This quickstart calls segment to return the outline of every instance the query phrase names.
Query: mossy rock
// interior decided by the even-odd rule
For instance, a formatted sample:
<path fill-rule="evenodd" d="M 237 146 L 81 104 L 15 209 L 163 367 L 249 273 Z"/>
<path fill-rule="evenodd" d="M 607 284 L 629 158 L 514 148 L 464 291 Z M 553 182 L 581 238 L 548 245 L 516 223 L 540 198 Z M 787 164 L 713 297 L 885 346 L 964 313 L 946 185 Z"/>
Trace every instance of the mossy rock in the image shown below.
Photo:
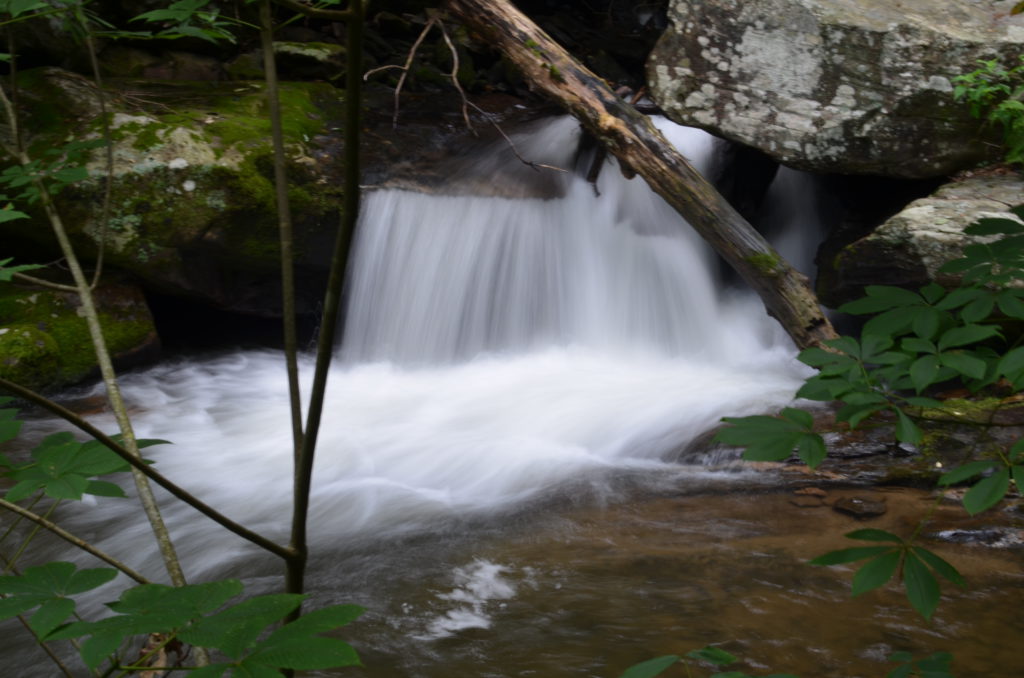
<path fill-rule="evenodd" d="M 0 376 L 35 390 L 51 390 L 79 382 L 97 372 L 97 362 L 85 318 L 80 315 L 80 302 L 76 294 L 6 283 L 2 283 L 0 290 Z M 159 342 L 150 312 L 140 291 L 135 287 L 123 284 L 105 284 L 94 290 L 94 297 L 108 349 L 118 367 L 127 367 L 156 358 L 159 351 Z"/>
<path fill-rule="evenodd" d="M 107 263 L 130 273 L 148 286 L 163 292 L 201 298 L 217 306 L 274 316 L 280 295 L 252 293 L 254 288 L 274 289 L 279 275 L 279 251 L 270 126 L 264 84 L 121 81 L 113 84 L 132 94 L 110 98 L 114 162 L 109 221 L 102 223 L 106 162 L 102 150 L 94 151 L 87 165 L 91 178 L 64 189 L 56 199 L 79 256 L 91 258 L 104 238 Z M 282 82 L 280 96 L 286 150 L 289 188 L 298 264 L 308 272 L 299 281 L 313 281 L 310 287 L 319 293 L 333 234 L 340 220 L 342 198 L 337 127 L 344 106 L 340 92 L 327 83 Z M 20 73 L 21 101 L 31 156 L 41 157 L 70 138 L 102 138 L 95 87 L 88 80 L 58 69 L 44 68 Z M 11 237 L 36 244 L 50 241 L 49 229 L 40 213 L 31 219 L 8 224 Z"/>

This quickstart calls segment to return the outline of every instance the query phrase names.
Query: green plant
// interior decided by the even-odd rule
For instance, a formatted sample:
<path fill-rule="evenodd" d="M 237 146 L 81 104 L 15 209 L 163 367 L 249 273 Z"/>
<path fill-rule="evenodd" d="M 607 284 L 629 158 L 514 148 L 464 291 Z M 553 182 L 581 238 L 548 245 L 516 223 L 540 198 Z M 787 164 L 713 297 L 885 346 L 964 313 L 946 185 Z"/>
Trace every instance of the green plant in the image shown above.
<path fill-rule="evenodd" d="M 689 651 L 684 657 L 677 655 L 667 655 L 642 662 L 631 667 L 622 674 L 619 678 L 651 678 L 660 675 L 673 666 L 682 664 L 688 678 L 692 678 L 693 674 L 689 660 L 705 663 L 717 667 L 725 667 L 738 661 L 737 657 L 719 648 L 712 646 L 707 646 L 701 649 Z M 726 671 L 713 673 L 709 678 L 754 678 L 748 674 L 738 671 Z M 790 674 L 774 673 L 765 675 L 764 678 L 798 678 Z"/>
<path fill-rule="evenodd" d="M 47 161 L 29 157 L 21 142 L 15 108 L 5 90 L 0 87 L 0 101 L 9 132 L 3 148 L 14 163 L 0 174 L 0 184 L 16 192 L 14 199 L 40 203 L 72 273 L 75 285 L 64 285 L 24 276 L 34 265 L 9 266 L 11 259 L 0 260 L 0 280 L 20 279 L 77 293 L 90 330 L 111 406 L 122 432 L 108 437 L 62 407 L 1 378 L 0 387 L 60 415 L 95 439 L 82 444 L 66 432 L 47 437 L 32 453 L 32 461 L 18 464 L 0 455 L 0 473 L 14 482 L 0 506 L 18 517 L 0 541 L 10 536 L 21 519 L 36 523 L 11 558 L 0 554 L 7 576 L 0 577 L 0 619 L 35 611 L 25 624 L 65 675 L 73 674 L 46 645 L 48 641 L 87 638 L 76 646 L 91 672 L 108 660 L 107 674 L 125 675 L 171 665 L 167 653 L 177 649 L 181 667 L 183 642 L 196 648 L 195 665 L 187 670 L 204 677 L 225 675 L 273 676 L 299 669 L 322 669 L 359 663 L 354 650 L 339 639 L 320 636 L 355 619 L 362 610 L 353 606 L 331 606 L 300 617 L 304 571 L 307 557 L 306 520 L 313 457 L 348 246 L 359 209 L 359 83 L 363 2 L 353 0 L 346 10 L 322 10 L 283 0 L 293 10 L 348 22 L 349 67 L 346 172 L 346 209 L 335 247 L 309 415 L 304 430 L 299 420 L 295 440 L 295 501 L 291 545 L 283 547 L 228 519 L 157 473 L 138 452 L 152 442 L 135 440 L 91 298 L 98 272 L 90 285 L 71 246 L 52 196 L 66 185 L 86 179 L 85 154 L 105 145 L 108 165 L 113 164 L 101 87 L 97 89 L 106 138 L 100 142 L 73 140 L 62 148 L 46 151 Z M 229 530 L 284 559 L 288 593 L 254 597 L 228 607 L 228 601 L 243 592 L 236 580 L 187 585 L 148 484 L 152 480 Z M 174 587 L 158 585 L 48 520 L 61 501 L 81 499 L 85 493 L 114 498 L 124 495 L 120 486 L 95 477 L 122 471 L 132 472 Z M 113 27 L 75 3 L 57 8 L 36 1 L 8 0 L 0 5 L 12 22 L 63 14 L 79 28 L 100 83 L 91 36 L 171 39 L 183 37 L 235 41 L 227 26 L 216 10 L 205 10 L 208 0 L 184 0 L 136 18 L 164 26 L 156 33 L 96 29 Z M 78 571 L 72 563 L 53 562 L 18 573 L 17 562 L 41 527 L 116 568 Z M 140 585 L 123 591 L 118 602 L 107 605 L 116 615 L 97 621 L 68 621 L 76 607 L 73 596 L 95 589 L 112 579 L 118 569 Z M 0 411 L 0 443 L 13 439 L 21 428 L 12 407 Z M 122 659 L 134 637 L 148 637 L 138 660 Z M 27 217 L 8 203 L 0 212 L 0 222 Z M 272 31 L 268 2 L 262 2 L 261 15 L 265 36 Z M 266 65 L 269 96 L 275 98 L 273 60 Z M 206 649 L 217 651 L 229 660 L 210 663 Z M 274 113 L 275 145 L 280 147 L 280 115 Z M 48 502 L 44 516 L 32 511 L 39 502 Z M 287 178 L 278 170 L 279 196 Z M 285 164 L 282 152 L 275 157 L 276 170 Z M 293 364 L 295 348 L 292 340 L 287 348 Z M 267 631 L 284 616 L 285 626 Z M 292 385 L 294 403 L 298 401 L 298 383 Z M 16 64 L 15 54 L 7 54 L 4 60 Z M 289 237 L 282 223 L 282 239 Z"/>
<path fill-rule="evenodd" d="M 1024 95 L 1024 55 L 1020 64 L 1006 69 L 996 59 L 979 61 L 981 68 L 954 78 L 954 96 L 956 100 L 968 103 L 972 115 L 977 118 L 984 118 L 990 123 L 997 123 L 1003 132 L 1007 163 L 1024 163 Z"/>
<path fill-rule="evenodd" d="M 839 401 L 836 420 L 855 428 L 870 418 L 890 417 L 897 441 L 918 445 L 923 437 L 921 426 L 937 410 L 950 422 L 957 419 L 932 392 L 937 385 L 955 381 L 975 393 L 1002 381 L 1017 390 L 1024 388 L 1024 346 L 1019 346 L 1022 337 L 1008 330 L 1024 319 L 1024 226 L 1018 218 L 984 218 L 964 230 L 976 240 L 964 248 L 963 256 L 942 266 L 941 272 L 961 276 L 961 285 L 951 290 L 930 283 L 916 292 L 889 286 L 867 286 L 864 297 L 839 307 L 842 312 L 870 316 L 858 338 L 845 336 L 800 352 L 799 360 L 819 370 L 798 390 L 797 397 L 823 402 Z M 810 561 L 822 566 L 864 561 L 853 576 L 852 595 L 860 595 L 883 585 L 895 576 L 901 576 L 909 602 L 925 619 L 930 619 L 940 601 L 940 577 L 962 587 L 966 583 L 955 567 L 917 542 L 931 514 L 931 510 L 907 538 L 879 529 L 862 529 L 847 533 L 846 538 L 873 543 L 829 552 Z M 825 442 L 814 429 L 811 413 L 791 406 L 777 416 L 757 416 L 723 419 L 728 425 L 715 434 L 718 442 L 744 448 L 744 459 L 784 461 L 795 452 L 811 468 L 825 459 Z M 988 439 L 986 428 L 975 450 L 981 455 L 943 474 L 938 483 L 943 486 L 974 481 L 962 499 L 965 510 L 973 515 L 991 508 L 1003 498 L 1013 484 L 1024 490 L 1024 439 L 1003 447 Z M 889 676 L 948 676 L 949 655 L 943 654 L 915 662 L 900 654 L 896 659 L 906 662 Z M 1017 217 L 1024 217 L 1024 205 L 1010 211 Z"/>

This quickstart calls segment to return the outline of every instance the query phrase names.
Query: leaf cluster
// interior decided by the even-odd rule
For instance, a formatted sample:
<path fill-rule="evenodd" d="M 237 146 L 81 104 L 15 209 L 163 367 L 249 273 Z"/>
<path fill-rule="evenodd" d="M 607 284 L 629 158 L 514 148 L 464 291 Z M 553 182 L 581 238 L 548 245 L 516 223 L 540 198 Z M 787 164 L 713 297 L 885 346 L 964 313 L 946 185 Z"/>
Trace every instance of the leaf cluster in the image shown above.
<path fill-rule="evenodd" d="M 115 614 L 97 621 L 65 621 L 76 611 L 73 596 L 96 588 L 114 579 L 117 571 L 109 568 L 79 570 L 71 563 L 53 562 L 27 569 L 22 575 L 0 577 L 0 592 L 8 596 L 0 601 L 0 620 L 35 610 L 29 625 L 43 639 L 49 641 L 84 638 L 79 650 L 85 665 L 94 670 L 110 657 L 115 657 L 127 638 L 161 633 L 164 647 L 174 640 L 221 652 L 226 659 L 189 672 L 193 677 L 216 678 L 226 675 L 260 677 L 281 675 L 279 669 L 315 670 L 360 664 L 355 651 L 344 641 L 322 635 L 350 623 L 364 610 L 354 605 L 336 605 L 317 610 L 275 630 L 268 629 L 300 605 L 306 596 L 291 594 L 260 595 L 228 606 L 228 602 L 242 594 L 243 586 L 237 579 L 177 587 L 146 583 L 123 591 L 118 601 L 106 604 Z M 115 660 L 114 667 L 133 671 L 144 667 L 122 666 Z"/>
<path fill-rule="evenodd" d="M 999 124 L 1003 132 L 1007 163 L 1024 163 L 1024 55 L 1020 64 L 1011 68 L 1004 68 L 997 59 L 979 61 L 980 68 L 954 78 L 954 99 L 968 103 L 972 115 L 977 118 L 985 118 L 987 122 Z"/>
<path fill-rule="evenodd" d="M 890 661 L 901 662 L 901 666 L 894 669 L 887 674 L 886 678 L 910 678 L 914 676 L 921 678 L 953 678 L 949 668 L 952 660 L 952 655 L 945 652 L 937 652 L 926 658 L 917 660 L 908 652 L 896 652 L 889 657 Z"/>
<path fill-rule="evenodd" d="M 964 588 L 966 583 L 956 568 L 934 553 L 894 534 L 880 529 L 862 529 L 845 534 L 850 539 L 884 543 L 886 545 L 854 547 L 830 552 L 809 561 L 815 565 L 835 565 L 866 560 L 853 576 L 852 595 L 857 596 L 880 587 L 901 572 L 908 599 L 913 607 L 926 619 L 930 619 L 940 599 L 940 588 L 936 574 Z"/>
<path fill-rule="evenodd" d="M 672 666 L 681 662 L 688 664 L 687 659 L 709 664 L 715 667 L 725 667 L 738 661 L 737 657 L 719 648 L 711 646 L 688 652 L 684 657 L 677 655 L 666 655 L 642 662 L 631 667 L 622 674 L 619 678 L 652 678 L 661 674 Z M 748 674 L 738 671 L 726 671 L 713 673 L 709 678 L 754 678 Z M 790 674 L 772 673 L 763 678 L 798 678 Z M 689 666 L 687 670 L 689 675 Z"/>
<path fill-rule="evenodd" d="M 14 197 L 0 196 L 0 200 L 25 200 L 31 205 L 40 199 L 39 182 L 43 183 L 50 194 L 55 194 L 68 185 L 87 179 L 89 175 L 85 165 L 88 153 L 93 149 L 105 146 L 107 141 L 95 139 L 93 140 L 73 140 L 61 147 L 48 149 L 44 153 L 46 159 L 35 159 L 25 164 L 12 165 L 0 172 L 0 185 L 15 192 Z M 25 216 L 24 214 L 11 209 L 9 205 L 2 211 L 10 213 L 5 215 L 0 212 L 0 223 Z"/>
<path fill-rule="evenodd" d="M 124 491 L 116 484 L 95 478 L 109 474 L 128 471 L 129 464 L 97 440 L 80 442 L 67 432 L 59 432 L 46 437 L 30 452 L 32 460 L 19 464 L 0 454 L 0 477 L 7 477 L 15 484 L 4 494 L 7 501 L 18 502 L 38 492 L 52 499 L 65 500 L 81 500 L 84 494 L 111 497 L 126 497 Z M 17 410 L 12 408 L 0 409 L 0 442 L 11 440 L 19 433 L 22 422 L 16 419 Z M 168 442 L 161 440 L 138 440 L 140 449 Z M 11 398 L 0 398 L 0 405 L 11 402 Z"/>

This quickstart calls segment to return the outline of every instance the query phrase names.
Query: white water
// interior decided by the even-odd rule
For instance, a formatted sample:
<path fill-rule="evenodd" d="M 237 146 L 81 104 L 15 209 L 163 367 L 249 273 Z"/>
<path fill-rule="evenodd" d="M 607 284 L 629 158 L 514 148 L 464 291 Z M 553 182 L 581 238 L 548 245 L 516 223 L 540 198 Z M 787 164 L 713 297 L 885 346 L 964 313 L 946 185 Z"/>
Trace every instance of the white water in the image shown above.
<path fill-rule="evenodd" d="M 680 472 L 679 452 L 722 417 L 770 410 L 787 404 L 803 376 L 790 343 L 751 295 L 718 290 L 714 261 L 688 227 L 638 179 L 627 181 L 609 164 L 595 189 L 573 174 L 551 175 L 564 196 L 554 200 L 434 196 L 382 189 L 367 196 L 354 259 L 349 316 L 338 360 L 332 369 L 316 464 L 311 516 L 313 548 L 330 551 L 353 539 L 385 537 L 521 507 L 530 500 L 589 484 L 599 488 L 609 476 L 628 471 Z M 281 356 L 271 351 L 248 351 L 218 358 L 167 364 L 124 378 L 124 392 L 133 405 L 138 435 L 173 440 L 174 446 L 147 450 L 161 471 L 246 525 L 284 540 L 290 520 L 291 469 L 286 384 Z M 186 508 L 165 503 L 192 578 L 219 571 L 253 551 Z M 77 529 L 128 561 L 159 571 L 135 507 L 106 499 L 74 521 Z M 562 119 L 517 142 L 521 153 L 535 160 L 568 167 L 575 149 L 575 126 Z M 713 144 L 707 134 L 673 127 L 673 140 L 700 167 L 711 163 Z M 303 383 L 310 384 L 310 358 L 303 359 Z M 702 470 L 688 466 L 685 472 L 699 478 Z M 494 153 L 516 163 L 504 148 Z"/>

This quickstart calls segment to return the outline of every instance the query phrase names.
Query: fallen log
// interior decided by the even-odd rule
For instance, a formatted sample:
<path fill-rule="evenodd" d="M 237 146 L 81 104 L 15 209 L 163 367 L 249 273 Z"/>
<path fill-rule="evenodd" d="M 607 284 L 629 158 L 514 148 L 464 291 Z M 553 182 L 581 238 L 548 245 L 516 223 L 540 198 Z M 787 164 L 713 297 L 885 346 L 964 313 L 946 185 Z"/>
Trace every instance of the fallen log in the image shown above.
<path fill-rule="evenodd" d="M 478 33 L 516 65 L 531 86 L 562 106 L 626 167 L 643 177 L 737 272 L 759 294 L 769 314 L 780 322 L 799 348 L 813 347 L 836 336 L 805 276 L 786 262 L 746 220 L 678 153 L 646 117 L 616 95 L 602 80 L 583 66 L 507 0 L 447 0 L 446 9 L 451 17 Z"/>

